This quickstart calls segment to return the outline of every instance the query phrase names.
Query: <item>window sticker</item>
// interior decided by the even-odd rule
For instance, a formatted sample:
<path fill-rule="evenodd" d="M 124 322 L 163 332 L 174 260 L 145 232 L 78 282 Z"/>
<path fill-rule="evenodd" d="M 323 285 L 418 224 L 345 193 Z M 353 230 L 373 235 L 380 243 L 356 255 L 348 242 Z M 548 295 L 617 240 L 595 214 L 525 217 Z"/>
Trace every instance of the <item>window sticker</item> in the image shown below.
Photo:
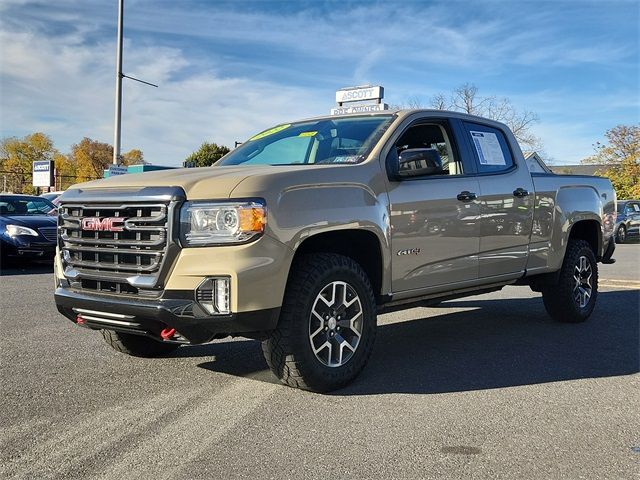
<path fill-rule="evenodd" d="M 302 137 L 312 137 L 316 135 L 317 133 L 317 131 L 309 131 L 305 132 L 302 132 L 297 136 Z"/>
<path fill-rule="evenodd" d="M 496 134 L 488 132 L 470 131 L 474 144 L 478 154 L 481 165 L 493 165 L 506 166 L 506 161 L 504 155 Z"/>
<path fill-rule="evenodd" d="M 278 126 L 262 132 L 256 135 L 249 139 L 249 141 L 254 141 L 268 136 L 279 132 L 283 130 L 284 130 L 290 126 L 290 124 L 286 124 Z"/>
<path fill-rule="evenodd" d="M 353 156 L 335 156 L 332 163 L 358 163 L 360 157 L 356 155 L 351 155 Z"/>

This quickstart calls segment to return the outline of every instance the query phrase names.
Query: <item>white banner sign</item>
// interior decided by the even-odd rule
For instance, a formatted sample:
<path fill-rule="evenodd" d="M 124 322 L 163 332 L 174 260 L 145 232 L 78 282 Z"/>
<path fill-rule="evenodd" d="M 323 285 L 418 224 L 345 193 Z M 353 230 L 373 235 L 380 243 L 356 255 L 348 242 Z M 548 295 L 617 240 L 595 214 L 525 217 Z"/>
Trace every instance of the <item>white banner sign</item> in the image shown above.
<path fill-rule="evenodd" d="M 345 107 L 336 107 L 331 109 L 331 115 L 342 115 L 356 113 L 368 113 L 381 111 L 389 109 L 387 104 L 373 104 L 371 105 L 357 105 Z"/>
<path fill-rule="evenodd" d="M 125 166 L 111 165 L 108 170 L 110 176 L 122 175 L 128 173 L 128 168 Z"/>
<path fill-rule="evenodd" d="M 54 161 L 34 161 L 32 165 L 33 181 L 33 187 L 49 187 L 53 186 L 54 174 Z"/>
<path fill-rule="evenodd" d="M 338 103 L 362 101 L 378 100 L 383 98 L 384 94 L 384 90 L 382 86 L 371 86 L 367 87 L 356 87 L 343 89 L 336 91 L 336 102 Z"/>

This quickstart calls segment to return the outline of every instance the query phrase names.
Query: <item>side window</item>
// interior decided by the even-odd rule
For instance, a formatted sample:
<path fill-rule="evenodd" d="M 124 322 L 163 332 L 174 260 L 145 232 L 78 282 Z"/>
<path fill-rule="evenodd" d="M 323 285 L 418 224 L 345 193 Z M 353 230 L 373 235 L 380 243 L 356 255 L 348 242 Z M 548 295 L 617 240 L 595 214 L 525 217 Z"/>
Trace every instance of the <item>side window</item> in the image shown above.
<path fill-rule="evenodd" d="M 458 175 L 463 173 L 461 161 L 455 155 L 455 151 L 452 144 L 447 130 L 443 125 L 434 123 L 419 123 L 408 128 L 401 136 L 395 144 L 397 154 L 400 155 L 403 151 L 408 149 L 425 148 L 435 150 L 439 156 L 442 162 L 445 174 L 454 175 Z"/>
<path fill-rule="evenodd" d="M 506 171 L 512 167 L 514 163 L 507 141 L 502 131 L 494 128 L 479 124 L 468 122 L 464 122 L 465 129 L 468 135 L 474 154 L 479 173 L 489 173 Z"/>

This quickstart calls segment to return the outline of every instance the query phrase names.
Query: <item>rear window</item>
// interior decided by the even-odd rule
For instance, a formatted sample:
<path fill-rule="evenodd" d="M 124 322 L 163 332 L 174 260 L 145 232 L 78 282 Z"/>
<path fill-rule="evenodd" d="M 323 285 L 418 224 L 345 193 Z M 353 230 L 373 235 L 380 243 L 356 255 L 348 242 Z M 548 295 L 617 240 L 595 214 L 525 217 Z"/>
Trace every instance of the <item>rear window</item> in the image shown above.
<path fill-rule="evenodd" d="M 485 125 L 468 122 L 463 122 L 472 147 L 479 173 L 496 173 L 506 171 L 510 169 L 515 165 L 506 139 L 502 131 Z"/>
<path fill-rule="evenodd" d="M 0 199 L 0 215 L 8 216 L 25 215 L 45 215 L 55 210 L 55 206 L 49 201 L 41 197 L 20 197 L 2 196 Z"/>

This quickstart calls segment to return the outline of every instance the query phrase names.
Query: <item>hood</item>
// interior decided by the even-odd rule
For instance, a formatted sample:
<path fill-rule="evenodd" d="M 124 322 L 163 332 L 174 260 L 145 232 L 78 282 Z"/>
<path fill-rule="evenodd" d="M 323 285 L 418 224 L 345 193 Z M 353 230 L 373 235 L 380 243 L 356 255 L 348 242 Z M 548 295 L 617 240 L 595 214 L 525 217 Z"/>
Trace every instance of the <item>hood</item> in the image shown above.
<path fill-rule="evenodd" d="M 194 168 L 187 168 L 164 170 L 133 174 L 126 174 L 75 185 L 71 188 L 84 190 L 103 189 L 125 189 L 129 187 L 181 187 L 187 195 L 187 199 L 211 199 L 228 198 L 237 185 L 250 176 L 271 174 L 276 172 L 280 172 L 313 168 L 309 166 L 221 166 Z"/>
<path fill-rule="evenodd" d="M 1 222 L 7 225 L 18 225 L 36 229 L 38 228 L 56 226 L 57 224 L 57 216 L 39 215 L 3 215 L 0 219 Z"/>

